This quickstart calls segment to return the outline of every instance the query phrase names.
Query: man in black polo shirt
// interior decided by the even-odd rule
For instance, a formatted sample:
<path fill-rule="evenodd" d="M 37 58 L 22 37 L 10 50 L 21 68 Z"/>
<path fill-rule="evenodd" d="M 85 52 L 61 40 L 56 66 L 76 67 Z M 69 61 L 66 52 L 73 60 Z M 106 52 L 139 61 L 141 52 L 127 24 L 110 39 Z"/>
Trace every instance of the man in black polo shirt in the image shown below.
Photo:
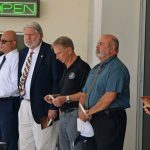
<path fill-rule="evenodd" d="M 74 51 L 74 46 L 72 41 L 70 38 L 62 36 L 55 40 L 53 44 L 54 51 L 56 55 L 56 58 L 60 60 L 61 62 L 65 64 L 66 68 L 63 75 L 60 85 L 60 94 L 63 96 L 59 96 L 52 100 L 47 95 L 45 98 L 46 101 L 50 103 L 52 102 L 55 106 L 60 107 L 61 114 L 60 115 L 59 137 L 59 143 L 61 150 L 82 150 L 83 148 L 83 143 L 79 143 L 74 148 L 72 144 L 78 134 L 77 131 L 77 122 L 76 122 L 78 114 L 77 107 L 78 109 L 78 104 L 79 98 L 74 101 L 70 101 L 69 96 L 66 95 L 69 95 L 74 94 L 80 92 L 84 85 L 88 75 L 90 69 L 89 65 L 85 62 L 78 56 L 77 57 Z M 56 116 L 52 116 L 53 120 Z"/>

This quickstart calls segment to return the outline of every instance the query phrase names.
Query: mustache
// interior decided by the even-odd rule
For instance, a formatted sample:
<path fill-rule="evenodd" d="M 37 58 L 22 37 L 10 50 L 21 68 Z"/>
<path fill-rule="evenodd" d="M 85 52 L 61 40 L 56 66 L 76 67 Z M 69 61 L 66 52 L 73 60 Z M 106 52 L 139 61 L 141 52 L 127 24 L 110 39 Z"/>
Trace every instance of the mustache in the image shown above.
<path fill-rule="evenodd" d="M 101 54 L 101 53 L 97 48 L 96 50 L 96 55 L 98 58 Z"/>
<path fill-rule="evenodd" d="M 101 51 L 98 49 L 96 49 L 96 57 L 98 57 L 99 58 L 104 56 L 107 55 L 107 52 L 103 51 Z"/>

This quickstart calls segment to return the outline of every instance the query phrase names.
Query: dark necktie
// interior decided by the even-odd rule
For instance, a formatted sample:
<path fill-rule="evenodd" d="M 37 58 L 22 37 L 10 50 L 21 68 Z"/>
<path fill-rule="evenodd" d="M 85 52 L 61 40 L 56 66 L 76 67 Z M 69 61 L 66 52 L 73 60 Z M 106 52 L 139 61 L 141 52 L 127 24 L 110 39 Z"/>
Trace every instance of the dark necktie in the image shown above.
<path fill-rule="evenodd" d="M 2 61 L 0 65 L 0 71 L 6 59 L 6 56 L 4 56 Z"/>
<path fill-rule="evenodd" d="M 88 87 L 86 95 L 87 94 L 86 96 L 85 107 L 87 110 L 89 107 L 89 97 L 93 89 L 95 82 L 96 84 L 97 79 L 103 68 L 103 66 L 101 63 L 97 68 L 97 69 L 94 76 L 92 81 L 90 85 Z"/>
<path fill-rule="evenodd" d="M 19 91 L 21 96 L 23 96 L 25 93 L 25 85 L 26 79 L 27 79 L 31 64 L 32 58 L 33 51 L 32 53 L 31 51 L 28 57 L 23 71 L 22 75 L 20 79 L 19 86 Z"/>

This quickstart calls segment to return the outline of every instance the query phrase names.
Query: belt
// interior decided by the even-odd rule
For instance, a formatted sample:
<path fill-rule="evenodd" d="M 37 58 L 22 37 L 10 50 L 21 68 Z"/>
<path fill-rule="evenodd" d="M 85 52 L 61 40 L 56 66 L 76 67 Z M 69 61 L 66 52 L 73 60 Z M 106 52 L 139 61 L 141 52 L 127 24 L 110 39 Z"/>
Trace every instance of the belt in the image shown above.
<path fill-rule="evenodd" d="M 2 97 L 4 98 L 0 98 L 0 100 L 7 100 L 11 97 Z"/>
<path fill-rule="evenodd" d="M 30 101 L 30 99 L 23 98 L 23 100 Z"/>
<path fill-rule="evenodd" d="M 78 109 L 76 108 L 78 107 L 72 107 L 70 108 L 61 110 L 61 113 L 67 113 L 71 112 Z"/>
<path fill-rule="evenodd" d="M 11 100 L 14 99 L 18 98 L 20 97 L 15 97 L 9 96 L 11 97 L 4 97 L 0 98 L 0 102 L 3 101 L 11 99 Z"/>
<path fill-rule="evenodd" d="M 119 116 L 120 113 L 124 113 L 126 111 L 122 108 L 111 108 L 113 109 L 108 109 L 100 111 L 94 114 L 93 116 L 98 116 L 103 115 L 110 116 L 114 114 L 117 114 L 117 112 Z"/>

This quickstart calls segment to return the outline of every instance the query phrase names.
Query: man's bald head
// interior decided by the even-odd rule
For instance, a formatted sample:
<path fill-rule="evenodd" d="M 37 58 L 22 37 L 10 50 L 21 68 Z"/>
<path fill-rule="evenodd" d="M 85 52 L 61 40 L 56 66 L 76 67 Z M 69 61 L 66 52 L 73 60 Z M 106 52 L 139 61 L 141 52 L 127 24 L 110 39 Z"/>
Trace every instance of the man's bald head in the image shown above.
<path fill-rule="evenodd" d="M 5 38 L 6 39 L 10 41 L 16 41 L 17 40 L 17 36 L 15 31 L 11 30 L 7 30 L 9 31 L 5 31 L 2 35 L 1 39 Z"/>
<path fill-rule="evenodd" d="M 7 30 L 9 31 L 5 31 L 2 35 L 0 41 L 0 48 L 3 53 L 9 53 L 11 51 L 16 49 L 17 45 L 17 37 L 16 32 L 12 30 Z"/>

